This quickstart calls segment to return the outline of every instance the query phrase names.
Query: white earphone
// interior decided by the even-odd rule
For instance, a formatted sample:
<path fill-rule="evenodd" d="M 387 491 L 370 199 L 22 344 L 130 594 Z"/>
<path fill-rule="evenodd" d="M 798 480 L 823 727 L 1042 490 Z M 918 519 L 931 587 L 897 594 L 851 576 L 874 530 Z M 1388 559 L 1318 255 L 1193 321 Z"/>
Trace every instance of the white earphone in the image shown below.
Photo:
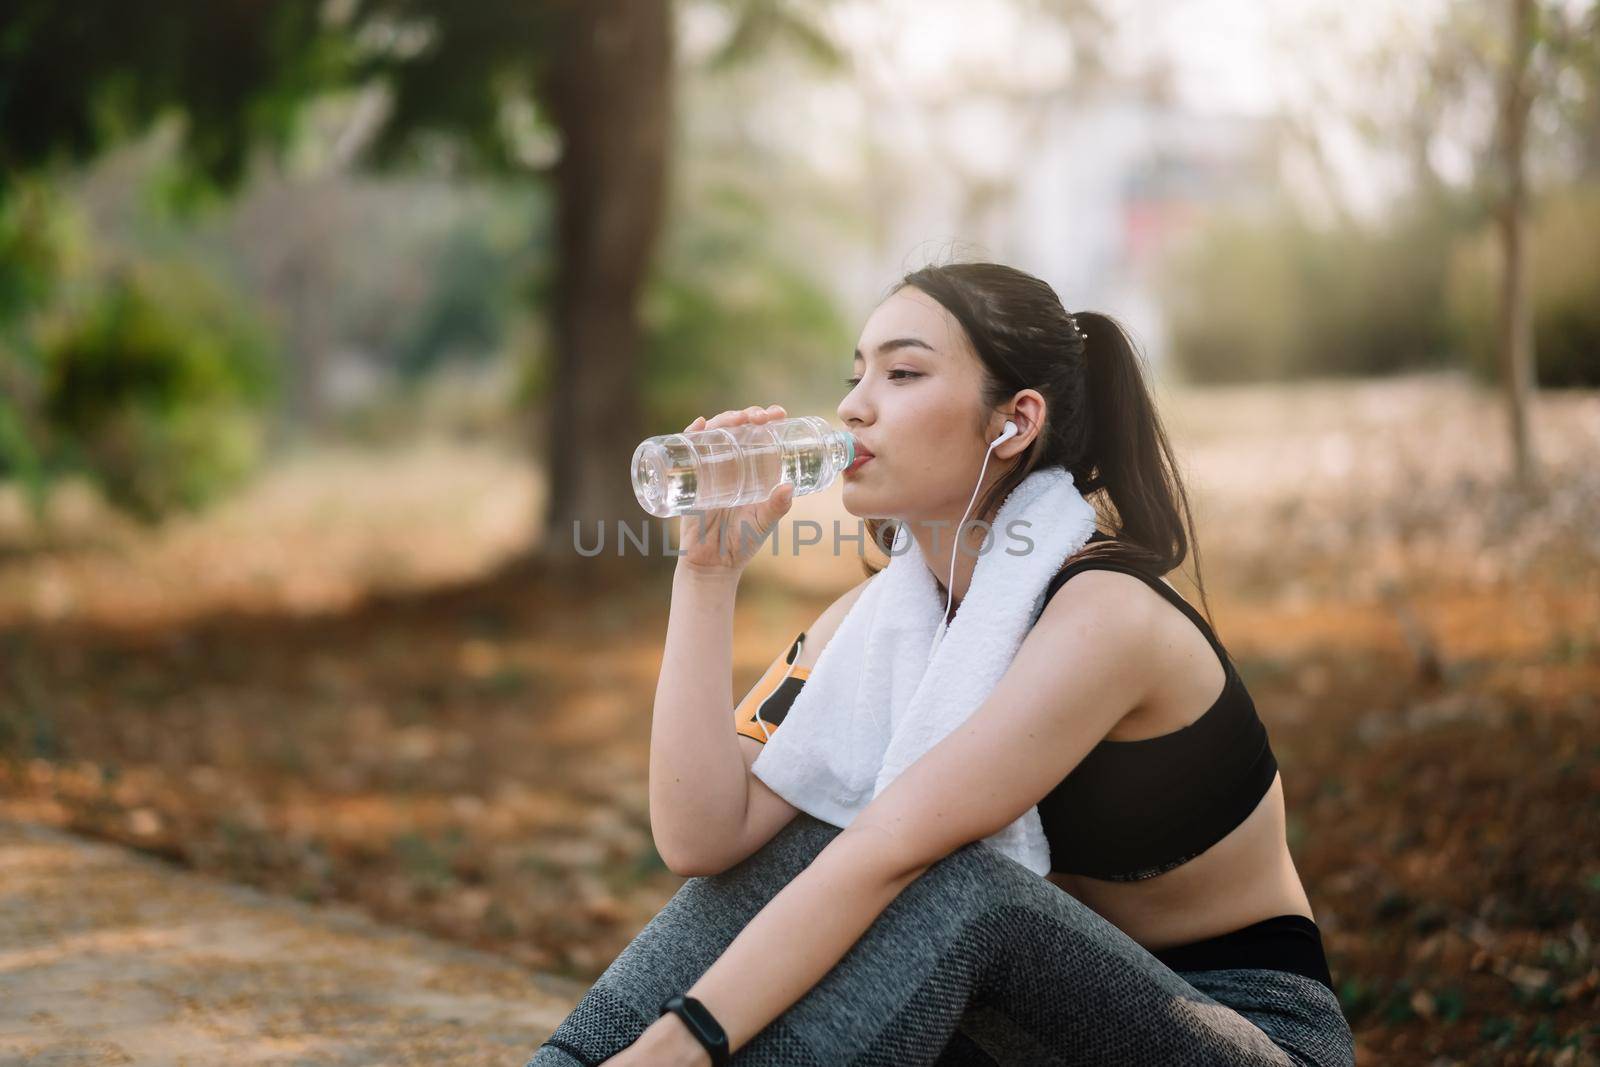
<path fill-rule="evenodd" d="M 953 598 L 953 576 L 957 552 L 961 537 L 961 532 L 967 516 L 971 510 L 982 482 L 988 459 L 995 447 L 1021 432 L 1014 421 L 1007 419 L 1001 433 L 989 444 L 972 497 L 955 531 L 950 566 L 946 584 L 947 598 L 942 617 L 929 648 L 928 658 L 931 662 L 932 656 L 947 628 L 949 611 Z"/>

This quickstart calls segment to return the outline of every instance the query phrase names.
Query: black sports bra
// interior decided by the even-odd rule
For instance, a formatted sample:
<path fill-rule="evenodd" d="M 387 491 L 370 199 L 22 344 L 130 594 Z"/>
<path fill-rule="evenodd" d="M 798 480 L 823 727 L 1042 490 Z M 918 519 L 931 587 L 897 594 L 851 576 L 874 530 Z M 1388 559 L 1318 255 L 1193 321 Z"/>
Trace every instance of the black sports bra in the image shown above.
<path fill-rule="evenodd" d="M 1210 708 L 1188 726 L 1151 738 L 1128 741 L 1104 739 L 1037 805 L 1050 848 L 1052 871 L 1115 881 L 1143 880 L 1176 868 L 1214 845 L 1251 814 L 1279 770 L 1263 724 L 1228 655 L 1203 617 L 1158 576 L 1117 561 L 1082 560 L 1064 567 L 1047 586 L 1045 602 L 1073 575 L 1087 569 L 1114 569 L 1140 577 L 1194 622 L 1212 646 L 1225 669 L 1224 687 Z M 787 651 L 758 681 L 736 710 L 736 732 L 763 742 L 782 721 L 810 671 L 794 665 L 806 636 L 802 631 Z M 1107 540 L 1099 531 L 1090 541 Z"/>
<path fill-rule="evenodd" d="M 1149 738 L 1125 741 L 1104 739 L 1037 805 L 1051 849 L 1053 871 L 1116 881 L 1139 881 L 1171 870 L 1206 851 L 1246 819 L 1270 787 L 1279 769 L 1264 726 L 1229 656 L 1202 615 L 1160 577 L 1140 568 L 1115 561 L 1083 560 L 1064 567 L 1047 587 L 1046 601 L 1073 575 L 1089 569 L 1113 569 L 1139 577 L 1187 616 L 1204 634 L 1224 667 L 1224 686 L 1213 703 L 1199 718 L 1182 728 Z"/>

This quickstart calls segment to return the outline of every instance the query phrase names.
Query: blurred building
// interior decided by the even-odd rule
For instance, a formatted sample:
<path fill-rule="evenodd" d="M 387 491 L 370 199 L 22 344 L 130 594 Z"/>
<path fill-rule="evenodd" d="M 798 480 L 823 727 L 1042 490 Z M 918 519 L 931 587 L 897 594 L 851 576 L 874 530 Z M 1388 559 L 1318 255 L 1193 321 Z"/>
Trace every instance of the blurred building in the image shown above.
<path fill-rule="evenodd" d="M 891 145 L 868 145 L 868 156 L 889 152 L 900 158 L 893 177 L 867 170 L 879 233 L 854 268 L 835 275 L 844 305 L 868 310 L 886 284 L 909 269 L 954 250 L 1008 262 L 1048 280 L 1071 310 L 1101 310 L 1124 320 L 1156 369 L 1164 366 L 1167 351 L 1157 282 L 1162 266 L 1202 219 L 1222 209 L 1248 210 L 1278 200 L 1279 166 L 1271 121 L 1255 117 L 1201 114 L 1133 86 L 1086 93 L 1060 91 L 1031 98 L 971 99 L 955 103 L 873 101 L 864 122 L 863 137 L 885 137 Z"/>
<path fill-rule="evenodd" d="M 1020 180 L 1009 237 L 1015 261 L 1051 282 L 1071 310 L 1103 310 L 1127 322 L 1156 368 L 1165 364 L 1166 349 L 1157 277 L 1170 256 L 1201 221 L 1220 210 L 1246 210 L 1275 201 L 1278 167 L 1269 123 L 1256 118 L 1192 114 L 1178 105 L 1154 102 L 1131 95 L 1116 95 L 1082 103 L 1062 100 L 1052 106 L 1039 149 Z"/>

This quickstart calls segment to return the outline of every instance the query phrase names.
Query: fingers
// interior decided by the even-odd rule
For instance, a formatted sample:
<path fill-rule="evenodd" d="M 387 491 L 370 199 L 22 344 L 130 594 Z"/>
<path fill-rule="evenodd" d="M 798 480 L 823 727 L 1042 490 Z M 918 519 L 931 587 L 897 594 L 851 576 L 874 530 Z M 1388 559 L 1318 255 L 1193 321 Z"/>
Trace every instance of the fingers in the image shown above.
<path fill-rule="evenodd" d="M 777 521 L 787 514 L 793 505 L 794 493 L 793 483 L 782 483 L 769 499 L 769 506 L 772 510 L 770 525 L 776 525 Z"/>
<path fill-rule="evenodd" d="M 730 409 L 713 416 L 708 421 L 704 416 L 698 417 L 684 432 L 702 429 L 715 429 L 748 423 L 758 425 L 787 418 L 786 410 L 780 405 L 774 404 L 766 407 L 752 406 L 740 409 Z"/>
<path fill-rule="evenodd" d="M 764 537 L 790 509 L 792 502 L 792 485 L 787 482 L 779 485 L 769 497 L 755 504 L 753 513 L 757 535 Z"/>

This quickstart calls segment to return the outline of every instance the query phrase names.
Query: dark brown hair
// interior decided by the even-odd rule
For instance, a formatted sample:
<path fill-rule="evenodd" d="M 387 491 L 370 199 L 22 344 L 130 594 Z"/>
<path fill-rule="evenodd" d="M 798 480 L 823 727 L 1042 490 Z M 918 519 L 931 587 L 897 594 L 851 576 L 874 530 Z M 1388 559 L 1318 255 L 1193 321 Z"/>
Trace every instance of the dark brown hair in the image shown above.
<path fill-rule="evenodd" d="M 1049 284 L 1021 270 L 988 261 L 931 265 L 908 274 L 887 291 L 885 298 L 910 285 L 937 301 L 959 322 L 983 367 L 983 392 L 975 416 L 980 434 L 986 429 L 995 410 L 1024 388 L 1036 389 L 1046 400 L 1045 424 L 1020 461 L 985 494 L 968 522 L 992 523 L 1004 499 L 1033 469 L 1063 466 L 1114 540 L 1093 543 L 1071 558 L 1117 560 L 1163 575 L 1178 568 L 1194 549 L 1196 585 L 1209 623 L 1210 619 L 1188 499 L 1170 445 L 1144 377 L 1141 358 L 1121 324 L 1108 315 L 1083 311 L 1069 314 Z M 876 545 L 885 550 L 894 543 L 894 519 L 868 519 L 867 527 Z M 882 568 L 868 560 L 864 565 L 869 576 Z"/>

